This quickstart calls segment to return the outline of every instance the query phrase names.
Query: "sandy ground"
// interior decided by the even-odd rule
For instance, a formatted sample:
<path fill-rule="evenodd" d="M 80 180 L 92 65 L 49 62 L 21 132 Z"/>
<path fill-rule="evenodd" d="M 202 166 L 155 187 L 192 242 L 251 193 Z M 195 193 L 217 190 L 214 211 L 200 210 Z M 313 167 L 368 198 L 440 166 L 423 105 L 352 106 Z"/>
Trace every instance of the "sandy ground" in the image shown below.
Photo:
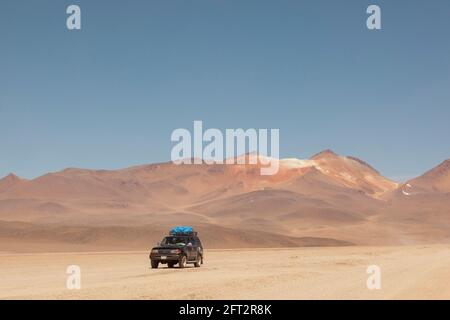
<path fill-rule="evenodd" d="M 0 253 L 0 299 L 218 299 L 450 299 L 450 245 L 427 245 L 425 246 L 380 247 L 305 248 L 289 249 L 209 250 L 202 268 L 173 269 L 162 268 L 155 270 L 149 268 L 147 252 L 17 254 Z M 366 283 L 368 276 L 366 270 L 369 265 L 378 265 L 382 272 L 382 290 L 368 290 Z M 81 269 L 81 290 L 70 290 L 66 289 L 67 265 L 79 265 Z"/>

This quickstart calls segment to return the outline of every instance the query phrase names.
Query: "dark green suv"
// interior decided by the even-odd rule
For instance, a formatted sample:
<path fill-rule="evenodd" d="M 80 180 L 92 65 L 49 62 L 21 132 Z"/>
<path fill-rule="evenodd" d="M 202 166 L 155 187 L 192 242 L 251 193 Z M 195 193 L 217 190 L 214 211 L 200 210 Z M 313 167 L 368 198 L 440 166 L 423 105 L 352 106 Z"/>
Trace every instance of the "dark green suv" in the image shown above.
<path fill-rule="evenodd" d="M 172 268 L 178 264 L 179 268 L 184 268 L 188 264 L 192 264 L 196 267 L 200 267 L 203 262 L 204 256 L 202 244 L 196 233 L 193 233 L 189 235 L 173 235 L 165 237 L 158 246 L 152 249 L 149 257 L 151 262 L 151 267 L 154 269 L 158 268 L 159 264 L 167 264 L 168 268 Z"/>

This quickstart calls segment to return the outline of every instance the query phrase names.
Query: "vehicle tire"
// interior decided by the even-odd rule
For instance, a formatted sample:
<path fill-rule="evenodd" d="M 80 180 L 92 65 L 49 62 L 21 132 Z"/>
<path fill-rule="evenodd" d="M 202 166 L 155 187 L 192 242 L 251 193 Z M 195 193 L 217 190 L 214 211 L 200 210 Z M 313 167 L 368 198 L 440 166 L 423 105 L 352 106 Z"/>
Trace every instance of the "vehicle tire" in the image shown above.
<path fill-rule="evenodd" d="M 179 263 L 179 268 L 185 268 L 187 263 L 187 259 L 185 255 L 184 255 L 182 256 L 181 256 L 178 265 Z"/>
<path fill-rule="evenodd" d="M 194 264 L 195 267 L 198 268 L 200 267 L 200 263 L 202 259 L 200 255 L 197 255 L 197 258 Z"/>
<path fill-rule="evenodd" d="M 157 269 L 159 264 L 159 261 L 153 260 L 151 260 L 151 265 L 152 269 Z"/>
<path fill-rule="evenodd" d="M 168 263 L 168 268 L 174 268 L 175 263 L 171 262 Z"/>

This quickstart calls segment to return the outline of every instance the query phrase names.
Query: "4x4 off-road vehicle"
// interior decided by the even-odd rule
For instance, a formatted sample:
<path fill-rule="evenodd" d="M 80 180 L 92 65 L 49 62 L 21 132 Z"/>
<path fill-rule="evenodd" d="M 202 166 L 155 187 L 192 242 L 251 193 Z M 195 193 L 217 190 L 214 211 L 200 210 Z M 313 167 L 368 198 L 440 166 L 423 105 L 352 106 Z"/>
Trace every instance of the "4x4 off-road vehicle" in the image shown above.
<path fill-rule="evenodd" d="M 149 257 L 151 263 L 151 267 L 155 269 L 158 268 L 159 264 L 167 264 L 168 268 L 172 268 L 178 264 L 179 268 L 184 268 L 188 264 L 194 264 L 195 267 L 199 267 L 203 262 L 204 257 L 202 245 L 197 233 L 190 227 L 177 227 L 171 230 L 170 235 L 165 237 L 158 245 L 158 246 L 152 249 Z"/>

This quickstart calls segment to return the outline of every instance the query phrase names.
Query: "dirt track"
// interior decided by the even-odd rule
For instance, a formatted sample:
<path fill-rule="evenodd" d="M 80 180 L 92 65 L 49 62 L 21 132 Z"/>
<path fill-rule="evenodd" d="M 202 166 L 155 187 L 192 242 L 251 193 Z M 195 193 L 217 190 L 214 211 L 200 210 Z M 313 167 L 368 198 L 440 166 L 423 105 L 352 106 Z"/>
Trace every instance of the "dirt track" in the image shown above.
<path fill-rule="evenodd" d="M 402 299 L 450 299 L 450 246 L 433 246 L 316 248 L 242 250 L 238 251 L 220 250 L 208 251 L 205 264 L 202 268 L 172 269 L 161 268 L 157 270 L 149 270 L 147 252 L 31 254 L 0 254 L 0 298 L 5 299 L 25 298 L 30 299 L 218 299 Z M 366 284 L 368 276 L 365 271 L 369 265 L 379 265 L 382 271 L 382 290 L 368 291 Z M 79 265 L 81 269 L 81 290 L 67 290 L 66 285 L 66 269 L 68 265 Z"/>

